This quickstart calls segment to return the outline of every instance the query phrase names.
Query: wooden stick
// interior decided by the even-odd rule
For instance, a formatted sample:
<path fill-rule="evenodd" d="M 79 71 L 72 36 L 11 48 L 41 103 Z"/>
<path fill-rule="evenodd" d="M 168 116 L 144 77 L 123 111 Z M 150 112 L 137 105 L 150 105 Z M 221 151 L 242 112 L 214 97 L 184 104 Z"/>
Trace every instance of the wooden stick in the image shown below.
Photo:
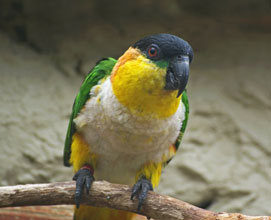
<path fill-rule="evenodd" d="M 179 200 L 152 192 L 149 192 L 148 197 L 142 209 L 140 214 L 159 220 L 234 220 L 271 220 L 271 216 L 261 216 L 255 217 L 247 216 L 237 213 L 216 213 L 196 207 L 192 205 Z M 0 207 L 30 206 L 43 205 L 53 205 L 74 204 L 75 182 L 59 182 L 61 183 L 39 184 L 34 184 L 0 187 Z M 82 204 L 85 204 L 100 207 L 106 207 L 133 212 L 136 212 L 137 204 L 137 200 L 133 201 L 130 200 L 131 188 L 125 185 L 113 184 L 103 181 L 95 181 L 88 195 L 83 196 L 82 200 Z"/>

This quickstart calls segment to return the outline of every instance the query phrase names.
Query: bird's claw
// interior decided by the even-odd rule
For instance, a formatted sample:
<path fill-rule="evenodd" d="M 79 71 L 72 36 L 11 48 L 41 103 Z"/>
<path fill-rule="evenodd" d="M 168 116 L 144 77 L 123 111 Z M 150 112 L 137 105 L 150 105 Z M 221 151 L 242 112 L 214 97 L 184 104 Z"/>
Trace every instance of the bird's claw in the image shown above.
<path fill-rule="evenodd" d="M 148 180 L 144 177 L 140 178 L 133 187 L 132 189 L 131 200 L 133 200 L 134 196 L 137 195 L 138 195 L 138 204 L 137 211 L 140 212 L 140 210 L 144 202 L 147 197 L 148 193 L 149 190 L 153 191 L 153 187 L 150 181 Z"/>
<path fill-rule="evenodd" d="M 93 172 L 91 172 L 91 170 L 87 168 L 83 167 L 74 175 L 73 180 L 77 181 L 76 182 L 75 199 L 76 207 L 79 208 L 82 196 L 84 192 L 84 187 L 86 190 L 87 194 L 88 194 L 92 184 L 94 180 Z"/>

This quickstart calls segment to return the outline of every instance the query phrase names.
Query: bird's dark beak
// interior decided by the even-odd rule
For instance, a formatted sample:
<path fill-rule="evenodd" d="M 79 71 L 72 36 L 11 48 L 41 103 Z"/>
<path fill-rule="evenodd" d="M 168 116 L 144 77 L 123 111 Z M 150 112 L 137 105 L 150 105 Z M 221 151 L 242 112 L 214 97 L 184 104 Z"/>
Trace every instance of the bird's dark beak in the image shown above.
<path fill-rule="evenodd" d="M 188 81 L 189 73 L 189 57 L 187 56 L 178 56 L 169 61 L 169 65 L 167 71 L 166 78 L 166 82 L 165 89 L 168 90 L 177 90 L 178 88 L 178 92 L 177 97 L 179 97 L 185 89 L 186 86 Z"/>

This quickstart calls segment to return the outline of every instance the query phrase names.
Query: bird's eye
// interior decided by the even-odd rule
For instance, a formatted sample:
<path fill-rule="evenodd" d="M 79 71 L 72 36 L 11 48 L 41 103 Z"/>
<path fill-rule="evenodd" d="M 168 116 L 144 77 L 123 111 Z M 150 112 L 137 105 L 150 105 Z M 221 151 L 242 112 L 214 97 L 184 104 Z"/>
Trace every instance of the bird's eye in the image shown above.
<path fill-rule="evenodd" d="M 156 56 L 158 52 L 157 53 L 157 48 L 153 47 L 150 47 L 148 51 L 148 55 L 151 57 L 152 57 Z"/>
<path fill-rule="evenodd" d="M 158 54 L 158 46 L 154 45 L 151 45 L 148 50 L 148 54 L 149 58 L 153 58 L 157 56 Z"/>

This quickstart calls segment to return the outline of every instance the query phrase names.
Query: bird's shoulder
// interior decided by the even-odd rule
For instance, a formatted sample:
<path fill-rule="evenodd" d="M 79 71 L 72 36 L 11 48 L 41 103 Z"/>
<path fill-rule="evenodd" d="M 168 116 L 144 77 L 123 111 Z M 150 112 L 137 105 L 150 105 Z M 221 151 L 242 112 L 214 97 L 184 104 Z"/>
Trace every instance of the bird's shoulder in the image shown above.
<path fill-rule="evenodd" d="M 106 78 L 111 74 L 112 70 L 115 65 L 117 61 L 113 58 L 104 58 L 100 60 L 99 60 L 89 73 L 84 80 L 76 97 L 72 108 L 72 114 L 71 114 L 68 128 L 66 136 L 64 151 L 64 165 L 66 166 L 70 166 L 69 162 L 71 151 L 72 136 L 76 132 L 76 128 L 74 123 L 73 121 L 77 116 L 80 112 L 89 98 L 91 98 L 90 91 L 90 90 L 102 80 Z"/>

